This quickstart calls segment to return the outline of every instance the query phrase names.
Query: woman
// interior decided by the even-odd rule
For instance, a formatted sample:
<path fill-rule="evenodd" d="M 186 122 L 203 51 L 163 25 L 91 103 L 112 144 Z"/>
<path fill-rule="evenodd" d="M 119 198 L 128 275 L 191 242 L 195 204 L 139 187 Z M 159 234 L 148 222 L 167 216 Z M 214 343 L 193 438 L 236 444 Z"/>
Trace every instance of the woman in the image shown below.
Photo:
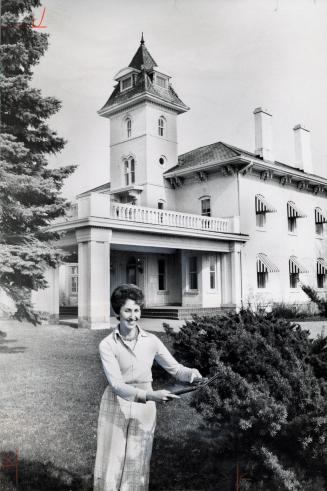
<path fill-rule="evenodd" d="M 94 491 L 144 491 L 148 489 L 150 463 L 156 418 L 156 402 L 163 403 L 179 397 L 166 390 L 153 391 L 151 369 L 154 359 L 168 372 L 179 380 L 192 383 L 197 382 L 202 378 L 198 370 L 188 368 L 178 363 L 159 339 L 154 335 L 142 330 L 137 323 L 140 318 L 144 298 L 142 292 L 137 286 L 124 284 L 115 289 L 111 297 L 112 307 L 119 320 L 117 328 L 101 342 L 99 348 L 103 367 L 109 383 L 103 395 L 99 411 L 97 450 L 94 477 Z"/>

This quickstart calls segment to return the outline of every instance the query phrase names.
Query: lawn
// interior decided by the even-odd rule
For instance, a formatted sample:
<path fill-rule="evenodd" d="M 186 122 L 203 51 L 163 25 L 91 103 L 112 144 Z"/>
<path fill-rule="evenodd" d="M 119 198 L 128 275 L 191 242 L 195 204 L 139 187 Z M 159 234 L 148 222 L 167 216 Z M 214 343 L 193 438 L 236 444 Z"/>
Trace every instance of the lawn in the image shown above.
<path fill-rule="evenodd" d="M 0 330 L 7 335 L 0 337 L 0 387 L 1 395 L 0 418 L 0 462 L 18 447 L 20 456 L 20 491 L 45 491 L 92 490 L 92 476 L 96 447 L 96 430 L 99 405 L 106 382 L 98 355 L 98 344 L 107 332 L 71 328 L 67 326 L 39 326 L 1 321 Z M 223 470 L 218 458 L 211 449 L 210 434 L 200 427 L 202 423 L 201 417 L 190 407 L 189 398 L 184 396 L 182 400 L 164 405 L 158 405 L 158 421 L 151 464 L 150 490 L 206 490 L 217 489 L 217 478 Z M 157 367 L 154 371 L 157 386 L 164 386 L 170 381 Z M 8 480 L 8 474 L 0 473 L 0 489 L 4 491 L 14 489 Z M 166 334 L 160 333 L 165 343 L 169 344 Z M 227 485 L 220 485 L 219 490 L 229 489 Z"/>

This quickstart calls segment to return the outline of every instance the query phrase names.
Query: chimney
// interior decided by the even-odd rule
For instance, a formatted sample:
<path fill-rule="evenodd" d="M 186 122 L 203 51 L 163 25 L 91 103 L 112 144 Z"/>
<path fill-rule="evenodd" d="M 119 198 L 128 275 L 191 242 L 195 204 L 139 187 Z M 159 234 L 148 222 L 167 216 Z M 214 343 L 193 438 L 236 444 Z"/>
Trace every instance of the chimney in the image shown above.
<path fill-rule="evenodd" d="M 255 121 L 255 153 L 261 156 L 264 160 L 274 161 L 273 151 L 272 146 L 272 117 L 271 113 L 267 110 L 260 107 L 255 109 L 253 113 Z"/>
<path fill-rule="evenodd" d="M 295 154 L 296 166 L 302 170 L 307 173 L 313 173 L 313 169 L 311 151 L 311 141 L 310 130 L 306 129 L 303 124 L 298 124 L 293 128 L 294 132 Z"/>

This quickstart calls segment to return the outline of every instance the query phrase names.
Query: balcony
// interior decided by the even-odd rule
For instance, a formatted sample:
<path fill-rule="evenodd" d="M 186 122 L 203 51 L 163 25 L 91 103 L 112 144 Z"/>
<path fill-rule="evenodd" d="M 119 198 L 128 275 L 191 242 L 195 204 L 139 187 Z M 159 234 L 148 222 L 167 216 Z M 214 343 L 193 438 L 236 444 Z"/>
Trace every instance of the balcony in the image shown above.
<path fill-rule="evenodd" d="M 138 229 L 142 224 L 150 226 L 154 225 L 157 230 L 161 229 L 167 231 L 177 229 L 186 229 L 196 233 L 201 232 L 206 233 L 225 233 L 240 234 L 239 220 L 238 216 L 224 218 L 203 216 L 170 210 L 165 210 L 115 202 L 110 202 L 110 196 L 99 193 L 92 193 L 78 197 L 78 203 L 73 205 L 73 209 L 63 218 L 56 220 L 56 224 L 60 229 L 60 224 L 66 223 L 68 228 L 72 227 L 74 223 L 88 219 L 101 220 L 101 223 L 106 223 L 108 227 L 116 226 L 120 228 L 125 223 L 134 224 Z"/>
<path fill-rule="evenodd" d="M 129 204 L 113 203 L 112 202 L 110 218 L 114 219 L 132 222 L 137 222 L 147 224 L 153 224 L 172 227 L 179 227 L 206 231 L 219 232 L 234 232 L 233 228 L 232 219 L 228 218 L 217 218 L 166 210 L 137 206 Z"/>

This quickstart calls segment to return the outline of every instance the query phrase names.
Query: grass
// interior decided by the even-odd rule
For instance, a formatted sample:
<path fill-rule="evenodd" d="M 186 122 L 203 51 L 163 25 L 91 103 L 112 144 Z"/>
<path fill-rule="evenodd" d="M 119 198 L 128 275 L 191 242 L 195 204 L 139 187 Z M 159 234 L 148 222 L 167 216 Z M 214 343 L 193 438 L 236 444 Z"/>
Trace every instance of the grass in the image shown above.
<path fill-rule="evenodd" d="M 20 453 L 20 491 L 88 491 L 92 489 L 92 476 L 96 447 L 96 432 L 99 404 L 106 382 L 98 355 L 98 343 L 108 332 L 73 329 L 65 326 L 37 326 L 3 321 L 0 325 L 0 330 L 7 335 L 0 337 L 0 391 L 1 395 L 0 422 L 1 445 L 0 450 L 0 461 L 18 448 Z M 200 428 L 203 420 L 190 406 L 188 398 L 164 405 L 158 405 L 158 421 L 151 464 L 150 490 L 205 490 L 216 489 L 217 476 L 222 469 L 210 444 L 211 434 Z M 13 491 L 13 475 L 9 472 L 0 472 L 0 490 Z M 155 368 L 156 386 L 164 387 L 170 380 L 162 373 L 161 369 Z M 165 343 L 169 344 L 166 334 L 160 333 Z M 222 491 L 229 487 L 218 487 Z"/>

